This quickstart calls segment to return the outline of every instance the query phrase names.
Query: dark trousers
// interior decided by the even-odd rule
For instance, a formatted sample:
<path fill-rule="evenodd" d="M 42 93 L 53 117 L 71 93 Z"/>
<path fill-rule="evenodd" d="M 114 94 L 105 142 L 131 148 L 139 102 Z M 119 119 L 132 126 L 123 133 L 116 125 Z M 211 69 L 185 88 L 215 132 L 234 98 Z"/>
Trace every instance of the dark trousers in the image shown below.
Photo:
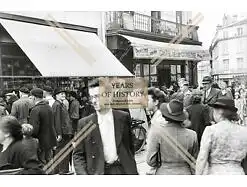
<path fill-rule="evenodd" d="M 48 163 L 53 157 L 53 150 L 52 149 L 48 150 L 44 150 L 40 149 L 38 152 L 38 157 L 39 159 L 44 165 Z"/>
<path fill-rule="evenodd" d="M 71 122 L 72 120 L 72 125 L 73 133 L 74 135 L 77 131 L 77 129 L 78 119 L 72 119 Z"/>
<path fill-rule="evenodd" d="M 125 175 L 124 169 L 123 168 L 121 164 L 119 163 L 114 163 L 116 164 L 108 165 L 106 163 L 105 168 L 104 175 Z"/>
<path fill-rule="evenodd" d="M 64 158 L 58 165 L 55 170 L 55 173 L 58 174 L 62 174 L 69 173 L 69 164 L 71 160 L 71 154 L 70 154 Z M 70 135 L 62 135 L 62 139 L 58 144 L 58 146 L 55 152 L 56 155 L 71 139 L 73 137 Z M 63 155 L 60 156 L 63 157 Z"/>

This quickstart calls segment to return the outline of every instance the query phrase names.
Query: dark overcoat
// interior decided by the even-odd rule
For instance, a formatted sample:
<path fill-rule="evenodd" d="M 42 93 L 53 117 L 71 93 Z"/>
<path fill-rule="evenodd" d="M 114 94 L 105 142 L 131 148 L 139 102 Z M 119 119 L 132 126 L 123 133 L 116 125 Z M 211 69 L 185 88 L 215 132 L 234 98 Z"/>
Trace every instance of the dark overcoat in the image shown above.
<path fill-rule="evenodd" d="M 55 146 L 56 146 L 57 141 L 56 140 L 56 135 L 54 123 L 54 119 L 52 109 L 47 101 L 41 101 L 32 108 L 30 115 L 30 123 L 34 128 L 33 136 L 39 140 L 39 144 L 41 149 L 44 150 L 49 150 Z"/>
<path fill-rule="evenodd" d="M 96 128 L 75 148 L 73 155 L 73 160 L 76 174 L 84 174 L 99 175 L 104 174 L 104 167 L 105 162 L 103 150 L 103 146 L 96 113 L 84 118 L 79 121 L 78 126 L 78 131 L 91 121 L 96 124 Z M 114 121 L 115 137 L 117 152 L 122 166 L 124 170 L 125 174 L 130 174 L 134 175 L 138 174 L 135 160 L 134 155 L 134 149 L 132 141 L 131 128 L 130 130 L 131 123 L 131 119 L 129 114 L 123 111 L 116 110 L 112 110 L 113 114 Z"/>

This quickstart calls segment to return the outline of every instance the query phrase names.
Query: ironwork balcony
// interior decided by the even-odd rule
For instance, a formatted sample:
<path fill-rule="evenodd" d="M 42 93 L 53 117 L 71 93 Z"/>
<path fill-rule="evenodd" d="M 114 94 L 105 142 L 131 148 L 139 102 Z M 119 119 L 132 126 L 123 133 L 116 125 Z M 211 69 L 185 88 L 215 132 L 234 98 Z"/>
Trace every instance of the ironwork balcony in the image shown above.
<path fill-rule="evenodd" d="M 120 29 L 136 31 L 142 31 L 159 35 L 168 36 L 175 36 L 180 35 L 182 34 L 184 38 L 189 38 L 195 41 L 198 41 L 197 31 L 197 27 L 195 27 L 192 25 L 180 25 L 174 22 L 166 20 L 159 19 L 149 16 L 137 13 L 132 11 L 126 12 L 114 11 L 116 12 L 106 12 L 106 28 L 108 31 L 111 30 L 118 30 Z"/>

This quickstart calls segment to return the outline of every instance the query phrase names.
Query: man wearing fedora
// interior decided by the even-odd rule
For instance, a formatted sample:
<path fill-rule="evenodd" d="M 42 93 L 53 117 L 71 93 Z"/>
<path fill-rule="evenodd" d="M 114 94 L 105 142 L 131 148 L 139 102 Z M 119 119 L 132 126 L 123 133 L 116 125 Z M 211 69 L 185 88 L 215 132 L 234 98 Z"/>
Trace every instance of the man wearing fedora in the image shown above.
<path fill-rule="evenodd" d="M 58 152 L 71 140 L 73 132 L 72 131 L 72 125 L 70 119 L 69 113 L 66 107 L 63 103 L 65 99 L 66 95 L 64 90 L 60 88 L 56 88 L 54 91 L 55 102 L 52 106 L 52 110 L 54 115 L 54 124 L 56 132 L 58 145 L 56 151 L 57 152 Z M 59 164 L 55 173 L 64 174 L 69 172 L 70 155 L 69 155 Z"/>
<path fill-rule="evenodd" d="M 30 110 L 33 106 L 33 104 L 29 98 L 28 96 L 29 94 L 29 89 L 26 87 L 21 87 L 19 91 L 20 99 L 19 99 L 13 103 L 11 111 L 11 115 L 17 118 L 18 120 L 21 124 L 28 123 L 29 114 Z"/>
<path fill-rule="evenodd" d="M 160 105 L 160 110 L 164 119 L 165 119 L 166 123 L 162 123 L 159 125 L 155 125 L 151 127 L 147 144 L 147 157 L 146 162 L 152 167 L 157 166 L 157 153 L 160 152 L 161 162 L 161 167 L 157 168 L 156 175 L 190 175 L 194 173 L 194 169 L 190 163 L 185 160 L 184 157 L 187 157 L 186 154 L 190 156 L 190 158 L 194 157 L 196 159 L 198 151 L 198 145 L 196 132 L 187 128 L 183 127 L 183 122 L 186 118 L 186 115 L 184 111 L 183 102 L 173 99 L 168 103 L 164 103 Z"/>
<path fill-rule="evenodd" d="M 94 80 L 89 86 L 89 92 L 91 99 L 93 105 L 95 109 L 94 113 L 78 121 L 78 132 L 91 121 L 96 124 L 96 128 L 87 136 L 87 138 L 80 142 L 74 151 L 73 155 L 73 159 L 75 171 L 77 175 L 120 175 L 129 174 L 134 175 L 138 174 L 135 160 L 134 155 L 134 149 L 132 139 L 132 135 L 130 130 L 131 124 L 131 120 L 130 115 L 126 112 L 120 110 L 116 110 L 106 107 L 100 105 L 100 93 L 99 80 Z"/>
<path fill-rule="evenodd" d="M 53 153 L 52 149 L 57 145 L 55 128 L 54 125 L 54 121 L 53 116 L 52 109 L 49 105 L 48 101 L 44 100 L 43 97 L 43 90 L 39 88 L 35 88 L 30 91 L 31 98 L 32 98 L 35 105 L 34 106 L 31 110 L 29 123 L 33 126 L 33 136 L 39 140 L 39 150 L 38 155 L 40 160 L 43 164 L 47 164 L 52 158 L 53 157 Z"/>
<path fill-rule="evenodd" d="M 216 88 L 214 88 L 212 87 L 213 81 L 211 77 L 209 76 L 205 76 L 203 79 L 202 83 L 203 85 L 203 97 L 202 95 L 203 100 L 203 104 L 208 104 L 206 105 L 214 104 L 219 97 L 220 95 L 220 90 Z M 210 110 L 209 115 L 211 123 L 213 120 L 214 122 L 213 116 L 212 109 L 210 106 Z"/>

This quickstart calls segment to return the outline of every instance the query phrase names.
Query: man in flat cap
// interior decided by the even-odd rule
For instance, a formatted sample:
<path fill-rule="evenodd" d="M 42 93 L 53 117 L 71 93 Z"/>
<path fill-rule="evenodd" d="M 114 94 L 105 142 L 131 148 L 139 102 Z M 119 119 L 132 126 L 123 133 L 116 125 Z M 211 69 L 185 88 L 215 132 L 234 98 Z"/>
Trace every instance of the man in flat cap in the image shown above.
<path fill-rule="evenodd" d="M 30 100 L 28 96 L 29 96 L 29 89 L 25 87 L 21 87 L 19 91 L 20 99 L 19 99 L 13 103 L 11 111 L 11 115 L 16 117 L 18 120 L 20 124 L 28 123 L 29 114 L 31 107 L 32 109 L 33 104 L 31 100 Z"/>
<path fill-rule="evenodd" d="M 54 125 L 54 121 L 52 109 L 49 105 L 48 101 L 44 100 L 43 97 L 43 90 L 39 88 L 35 88 L 31 90 L 31 97 L 35 105 L 34 106 L 31 110 L 30 117 L 30 123 L 33 127 L 33 136 L 39 140 L 39 150 L 38 155 L 41 162 L 42 160 L 43 164 L 46 164 L 52 159 L 53 155 L 53 150 L 52 152 L 53 147 L 55 147 L 57 143 L 56 138 L 56 134 Z"/>

